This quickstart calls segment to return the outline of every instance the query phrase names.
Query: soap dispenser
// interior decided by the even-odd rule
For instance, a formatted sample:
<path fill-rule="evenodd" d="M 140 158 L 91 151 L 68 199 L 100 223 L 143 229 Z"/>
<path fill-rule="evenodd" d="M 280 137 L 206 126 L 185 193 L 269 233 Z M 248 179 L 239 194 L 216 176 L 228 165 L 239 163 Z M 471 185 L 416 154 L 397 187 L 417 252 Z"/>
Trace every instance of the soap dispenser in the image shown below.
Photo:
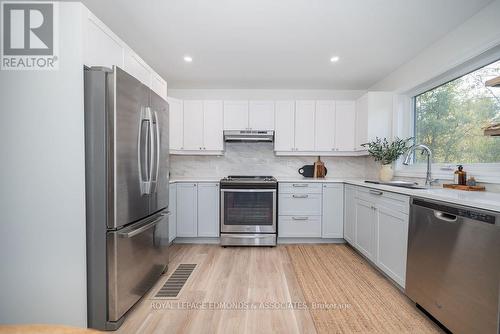
<path fill-rule="evenodd" d="M 466 185 L 466 179 L 467 179 L 465 170 L 464 172 L 463 170 L 463 166 L 461 165 L 457 165 L 458 169 L 454 172 L 454 184 L 462 185 Z"/>

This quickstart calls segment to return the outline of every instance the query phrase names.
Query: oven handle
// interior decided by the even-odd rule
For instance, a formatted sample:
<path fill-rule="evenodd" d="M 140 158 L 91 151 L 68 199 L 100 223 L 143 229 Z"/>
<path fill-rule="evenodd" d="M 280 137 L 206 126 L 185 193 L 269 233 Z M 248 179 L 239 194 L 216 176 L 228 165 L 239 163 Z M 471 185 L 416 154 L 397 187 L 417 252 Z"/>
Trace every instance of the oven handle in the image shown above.
<path fill-rule="evenodd" d="M 226 192 L 253 192 L 257 193 L 270 192 L 275 193 L 276 191 L 276 189 L 221 189 L 221 192 L 225 193 Z"/>

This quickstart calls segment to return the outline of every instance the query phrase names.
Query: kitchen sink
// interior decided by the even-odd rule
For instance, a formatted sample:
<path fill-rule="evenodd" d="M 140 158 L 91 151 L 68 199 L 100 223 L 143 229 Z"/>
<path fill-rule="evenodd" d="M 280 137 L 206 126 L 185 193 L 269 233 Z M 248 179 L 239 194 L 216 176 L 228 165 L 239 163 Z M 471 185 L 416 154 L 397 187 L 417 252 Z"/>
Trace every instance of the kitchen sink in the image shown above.
<path fill-rule="evenodd" d="M 426 189 L 426 187 L 418 185 L 418 183 L 414 182 L 403 181 L 399 181 L 381 182 L 377 181 L 365 180 L 365 183 L 369 183 L 382 185 L 399 187 L 413 189 Z"/>

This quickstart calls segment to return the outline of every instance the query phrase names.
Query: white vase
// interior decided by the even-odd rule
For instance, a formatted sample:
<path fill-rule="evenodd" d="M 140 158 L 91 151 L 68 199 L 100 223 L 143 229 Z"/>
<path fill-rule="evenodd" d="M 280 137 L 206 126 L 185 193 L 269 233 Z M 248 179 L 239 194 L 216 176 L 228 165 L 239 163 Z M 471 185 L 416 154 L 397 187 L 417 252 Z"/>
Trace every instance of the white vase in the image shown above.
<path fill-rule="evenodd" d="M 392 164 L 385 164 L 381 166 L 379 173 L 379 177 L 380 181 L 384 182 L 388 182 L 392 180 L 394 175 L 394 172 L 392 168 Z"/>

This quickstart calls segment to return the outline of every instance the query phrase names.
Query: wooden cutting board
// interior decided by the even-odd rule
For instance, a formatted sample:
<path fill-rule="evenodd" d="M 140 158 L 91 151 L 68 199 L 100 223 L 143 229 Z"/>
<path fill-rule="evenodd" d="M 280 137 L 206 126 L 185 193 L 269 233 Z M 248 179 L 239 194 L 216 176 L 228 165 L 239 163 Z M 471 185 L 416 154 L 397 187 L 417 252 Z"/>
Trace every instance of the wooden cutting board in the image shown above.
<path fill-rule="evenodd" d="M 443 188 L 456 189 L 456 190 L 473 191 L 484 191 L 486 190 L 484 186 L 470 186 L 466 185 L 450 184 L 443 184 Z"/>

